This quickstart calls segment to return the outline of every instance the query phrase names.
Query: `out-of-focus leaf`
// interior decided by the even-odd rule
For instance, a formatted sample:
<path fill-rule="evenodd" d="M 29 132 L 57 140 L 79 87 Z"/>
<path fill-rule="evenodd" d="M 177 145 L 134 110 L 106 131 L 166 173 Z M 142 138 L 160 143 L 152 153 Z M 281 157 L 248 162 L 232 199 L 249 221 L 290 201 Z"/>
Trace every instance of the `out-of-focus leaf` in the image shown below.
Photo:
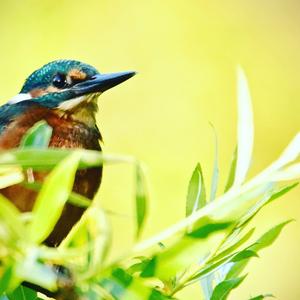
<path fill-rule="evenodd" d="M 155 265 L 155 276 L 163 280 L 168 280 L 179 272 L 184 270 L 193 264 L 202 259 L 217 246 L 232 225 L 231 223 L 222 223 L 221 226 L 214 226 L 215 222 L 211 219 L 205 217 L 202 224 L 196 229 L 198 233 L 194 235 L 191 233 L 178 238 L 178 241 L 158 254 L 157 255 Z M 203 231 L 200 235 L 201 229 L 202 227 Z"/>
<path fill-rule="evenodd" d="M 263 295 L 259 295 L 255 297 L 250 298 L 249 300 L 262 300 L 266 298 L 271 298 L 269 297 L 274 298 L 276 298 L 271 294 L 265 294 Z"/>
<path fill-rule="evenodd" d="M 260 237 L 256 242 L 256 243 L 249 247 L 248 250 L 256 252 L 271 245 L 276 239 L 279 235 L 284 226 L 291 222 L 290 220 L 279 224 L 272 228 Z M 235 263 L 234 264 L 229 271 L 226 276 L 226 279 L 229 279 L 237 277 L 245 268 L 251 258 L 250 256 L 248 259 L 245 259 Z"/>
<path fill-rule="evenodd" d="M 20 146 L 22 148 L 26 147 L 39 148 L 47 148 L 49 144 L 52 133 L 52 127 L 49 126 L 44 120 L 38 122 L 32 127 L 31 127 L 23 137 L 21 141 Z"/>
<path fill-rule="evenodd" d="M 33 250 L 29 252 L 27 256 L 17 263 L 15 271 L 18 277 L 31 283 L 35 284 L 44 288 L 50 291 L 55 291 L 57 288 L 57 281 L 58 277 L 57 271 L 48 265 L 42 263 L 38 261 L 38 255 L 37 249 L 33 249 Z"/>
<path fill-rule="evenodd" d="M 295 163 L 293 164 L 275 172 L 274 173 L 271 177 L 270 180 L 279 181 L 285 181 L 294 180 L 300 177 L 300 163 Z"/>
<path fill-rule="evenodd" d="M 218 185 L 219 177 L 218 157 L 219 156 L 218 151 L 218 140 L 215 128 L 212 126 L 214 132 L 215 142 L 215 147 L 214 160 L 212 177 L 211 184 L 210 198 L 209 201 L 213 201 L 216 197 Z"/>
<path fill-rule="evenodd" d="M 242 260 L 251 258 L 252 257 L 258 257 L 257 253 L 254 251 L 247 249 L 242 251 L 241 251 L 233 257 L 231 261 L 233 262 L 237 262 Z"/>
<path fill-rule="evenodd" d="M 21 285 L 20 286 L 7 296 L 9 300 L 37 300 L 41 298 L 38 298 L 37 292 L 31 289 Z"/>
<path fill-rule="evenodd" d="M 8 266 L 4 272 L 2 272 L 0 280 L 0 295 L 2 295 L 9 287 L 11 279 L 13 275 L 13 271 L 12 266 Z"/>
<path fill-rule="evenodd" d="M 276 199 L 282 196 L 294 188 L 300 183 L 297 182 L 290 185 L 286 186 L 285 186 L 281 188 L 277 191 L 274 191 L 276 192 L 272 194 L 272 195 L 268 201 L 268 203 L 271 202 Z"/>
<path fill-rule="evenodd" d="M 72 191 L 69 197 L 68 202 L 76 206 L 86 208 L 90 206 L 92 202 L 92 201 L 81 195 L 77 193 L 73 192 Z M 31 189 L 35 191 L 40 191 L 42 184 L 38 182 L 34 182 L 30 183 L 26 182 L 22 185 L 29 189 Z"/>
<path fill-rule="evenodd" d="M 228 177 L 224 192 L 227 192 L 232 186 L 234 182 L 235 178 L 236 169 L 237 159 L 237 147 L 236 147 L 233 153 L 232 159 L 231 163 Z"/>
<path fill-rule="evenodd" d="M 82 272 L 86 278 L 94 276 L 100 271 L 108 249 L 111 236 L 110 235 L 110 229 L 105 215 L 102 209 L 96 205 L 91 205 L 85 212 L 78 223 L 75 224 L 67 236 L 57 248 L 61 251 L 74 250 L 78 249 L 78 253 L 83 255 L 78 255 L 78 260 L 74 262 L 80 266 Z"/>
<path fill-rule="evenodd" d="M 298 183 L 295 183 L 290 185 L 282 187 L 279 189 L 274 191 L 272 190 L 270 194 L 263 197 L 261 201 L 260 201 L 249 210 L 247 214 L 245 214 L 238 225 L 241 228 L 246 226 L 257 214 L 262 208 L 278 198 L 282 196 L 298 185 Z"/>
<path fill-rule="evenodd" d="M 112 271 L 112 275 L 101 280 L 100 284 L 104 288 L 115 298 L 112 299 L 127 300 L 132 300 L 149 299 L 152 289 L 147 286 L 140 278 L 133 277 L 120 268 L 117 268 Z"/>
<path fill-rule="evenodd" d="M 211 261 L 217 261 L 230 254 L 231 253 L 235 252 L 233 251 L 235 250 L 247 241 L 252 235 L 255 229 L 256 228 L 253 228 L 247 232 L 243 237 L 239 239 L 233 244 L 227 248 L 225 249 L 213 258 Z"/>
<path fill-rule="evenodd" d="M 240 285 L 244 279 L 245 279 L 246 275 L 245 276 L 237 278 L 234 278 L 220 282 L 215 288 L 213 292 L 212 296 L 210 300 L 226 300 L 229 294 L 232 290 Z"/>
<path fill-rule="evenodd" d="M 0 151 L 0 166 L 21 166 L 24 168 L 31 168 L 34 170 L 48 170 L 54 167 L 65 158 L 75 151 L 74 150 L 68 149 L 59 149 L 55 148 L 43 149 L 24 148 L 22 149 L 13 149 L 8 152 Z M 82 149 L 76 151 L 80 151 L 82 155 L 80 160 L 79 169 L 85 168 L 89 168 L 97 166 L 103 165 L 103 163 L 125 163 L 136 164 L 136 160 L 129 156 L 114 155 L 104 154 L 98 151 Z"/>
<path fill-rule="evenodd" d="M 136 235 L 138 238 L 140 234 L 144 223 L 147 212 L 147 196 L 145 180 L 142 168 L 138 163 L 136 166 L 136 192 L 135 196 L 136 204 L 136 222 L 137 226 Z"/>
<path fill-rule="evenodd" d="M 149 300 L 171 300 L 171 299 L 175 300 L 177 299 L 170 296 L 166 296 L 162 294 L 162 293 L 157 290 L 153 289 L 148 299 Z"/>
<path fill-rule="evenodd" d="M 206 205 L 206 195 L 204 181 L 201 167 L 199 162 L 193 172 L 192 176 L 189 183 L 187 196 L 186 207 L 186 216 L 188 216 Z"/>
<path fill-rule="evenodd" d="M 16 166 L 11 166 L 13 167 L 1 167 L 0 170 L 0 189 L 2 189 L 9 186 L 20 183 L 21 182 L 24 180 L 24 176 L 21 168 Z"/>
<path fill-rule="evenodd" d="M 75 175 L 81 155 L 81 153 L 75 151 L 58 165 L 54 169 L 46 178 L 34 205 L 33 210 L 33 217 L 32 221 L 29 225 L 29 237 L 34 242 L 40 243 L 50 234 L 59 218 L 64 206 L 68 199 L 72 189 Z"/>
<path fill-rule="evenodd" d="M 19 218 L 20 214 L 16 207 L 7 199 L 3 196 L 0 193 L 0 223 L 5 221 L 6 228 L 9 228 L 10 232 L 10 238 L 20 239 L 21 240 L 26 238 L 26 232 L 22 223 Z"/>
<path fill-rule="evenodd" d="M 260 237 L 253 246 L 251 246 L 250 250 L 257 251 L 267 247 L 271 245 L 278 237 L 284 227 L 285 226 L 291 222 L 293 220 L 288 220 L 277 225 L 272 228 Z"/>
<path fill-rule="evenodd" d="M 196 273 L 194 275 L 190 280 L 191 283 L 200 278 L 201 278 L 201 283 L 203 278 L 204 280 L 209 274 L 218 269 L 223 265 L 232 260 L 232 258 L 236 256 L 237 254 L 233 251 L 236 249 L 244 243 L 250 238 L 254 231 L 254 228 L 249 231 L 233 245 L 227 248 L 216 256 L 209 260 L 204 268 L 202 268 Z M 247 249 L 243 250 L 247 252 Z M 256 252 L 251 251 L 254 253 Z"/>
<path fill-rule="evenodd" d="M 246 177 L 251 161 L 252 157 L 254 134 L 253 116 L 252 107 L 250 93 L 247 80 L 243 70 L 239 66 L 238 71 L 238 92 L 237 90 L 238 98 L 238 139 L 237 156 L 236 173 L 235 171 L 234 185 L 239 185 L 243 183 Z"/>
<path fill-rule="evenodd" d="M 155 275 L 155 271 L 157 262 L 157 256 L 155 256 L 150 260 L 148 261 L 141 274 L 141 277 L 153 277 Z"/>
<path fill-rule="evenodd" d="M 145 257 L 139 257 L 134 259 L 138 259 L 138 262 L 135 263 L 130 266 L 126 271 L 130 274 L 134 274 L 138 272 L 142 272 L 148 265 L 151 260 L 149 258 Z"/>
<path fill-rule="evenodd" d="M 284 150 L 283 152 L 277 160 L 271 164 L 268 168 L 264 170 L 263 175 L 268 175 L 273 173 L 274 172 L 279 170 L 290 163 L 294 161 L 299 157 L 300 153 L 300 132 L 298 132 L 291 142 L 289 144 Z"/>

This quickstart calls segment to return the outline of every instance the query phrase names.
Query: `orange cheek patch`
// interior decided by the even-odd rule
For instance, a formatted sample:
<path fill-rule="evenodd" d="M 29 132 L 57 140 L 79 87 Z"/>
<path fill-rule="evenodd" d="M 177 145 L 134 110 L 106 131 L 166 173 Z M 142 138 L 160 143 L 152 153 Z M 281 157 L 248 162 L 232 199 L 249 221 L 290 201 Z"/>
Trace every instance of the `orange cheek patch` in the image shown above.
<path fill-rule="evenodd" d="M 46 91 L 45 89 L 46 93 L 49 93 L 60 92 L 61 90 L 53 86 L 48 86 L 50 87 L 47 87 Z"/>
<path fill-rule="evenodd" d="M 44 95 L 49 93 L 60 92 L 61 90 L 55 87 L 51 86 L 50 86 L 45 89 L 35 89 L 30 92 L 31 97 L 34 98 L 40 97 Z"/>
<path fill-rule="evenodd" d="M 77 69 L 73 69 L 69 71 L 68 75 L 71 77 L 72 81 L 82 81 L 86 79 L 87 75 L 83 72 Z"/>
<path fill-rule="evenodd" d="M 40 97 L 41 96 L 47 93 L 46 90 L 42 89 L 35 89 L 31 91 L 30 90 L 30 94 L 32 98 Z"/>

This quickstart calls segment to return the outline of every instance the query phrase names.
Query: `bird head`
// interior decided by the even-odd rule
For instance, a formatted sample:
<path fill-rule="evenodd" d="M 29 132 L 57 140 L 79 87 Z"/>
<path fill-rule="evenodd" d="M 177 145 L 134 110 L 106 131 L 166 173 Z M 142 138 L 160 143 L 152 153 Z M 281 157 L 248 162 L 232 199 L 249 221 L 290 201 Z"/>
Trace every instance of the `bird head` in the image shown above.
<path fill-rule="evenodd" d="M 92 122 L 94 118 L 94 114 L 97 109 L 97 99 L 100 94 L 109 89 L 119 84 L 135 75 L 135 72 L 130 71 L 124 72 L 105 74 L 101 74 L 93 67 L 78 61 L 70 60 L 58 60 L 49 63 L 32 73 L 25 82 L 19 94 L 8 101 L 8 104 L 14 104 L 25 101 L 29 101 L 43 106 L 47 108 L 52 109 L 62 114 L 67 114 L 81 121 L 85 122 L 87 117 Z"/>

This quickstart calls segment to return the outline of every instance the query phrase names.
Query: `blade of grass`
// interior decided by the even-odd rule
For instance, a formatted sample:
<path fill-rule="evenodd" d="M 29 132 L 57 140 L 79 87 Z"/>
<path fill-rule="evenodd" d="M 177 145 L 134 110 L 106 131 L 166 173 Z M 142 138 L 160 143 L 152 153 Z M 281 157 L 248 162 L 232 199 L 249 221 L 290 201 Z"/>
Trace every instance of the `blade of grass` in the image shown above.
<path fill-rule="evenodd" d="M 228 177 L 224 192 L 226 193 L 232 186 L 234 182 L 235 178 L 236 169 L 237 159 L 237 147 L 236 147 L 233 153 L 232 159 L 231 163 Z"/>
<path fill-rule="evenodd" d="M 75 151 L 54 168 L 52 172 L 47 176 L 35 202 L 33 209 L 33 216 L 32 221 L 29 225 L 29 237 L 31 241 L 38 243 L 42 242 L 51 232 L 60 216 L 64 206 L 68 199 L 71 192 L 75 175 L 81 156 L 81 152 Z"/>
<path fill-rule="evenodd" d="M 136 192 L 135 196 L 136 204 L 136 221 L 137 225 L 136 236 L 139 237 L 144 223 L 147 211 L 147 196 L 145 180 L 142 168 L 138 163 L 136 166 Z"/>
<path fill-rule="evenodd" d="M 239 185 L 243 183 L 246 177 L 251 161 L 252 157 L 253 145 L 254 134 L 253 115 L 251 101 L 250 93 L 246 77 L 243 70 L 239 66 L 238 71 L 238 134 L 237 161 L 234 185 Z"/>
<path fill-rule="evenodd" d="M 193 214 L 193 213 L 206 205 L 206 195 L 204 181 L 201 167 L 199 163 L 198 163 L 195 168 L 189 183 L 187 196 L 186 207 L 186 216 Z"/>

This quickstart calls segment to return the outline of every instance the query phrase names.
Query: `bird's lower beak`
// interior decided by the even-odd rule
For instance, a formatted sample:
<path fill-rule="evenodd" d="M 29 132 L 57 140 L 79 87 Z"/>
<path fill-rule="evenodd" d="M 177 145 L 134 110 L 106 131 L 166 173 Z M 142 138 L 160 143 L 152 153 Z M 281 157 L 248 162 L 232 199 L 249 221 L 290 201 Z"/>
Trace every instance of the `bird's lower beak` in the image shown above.
<path fill-rule="evenodd" d="M 77 84 L 72 87 L 73 92 L 77 95 L 75 96 L 81 96 L 86 94 L 95 93 L 101 93 L 127 80 L 136 74 L 135 72 L 131 71 L 128 71 L 124 72 L 105 74 L 98 74 L 94 76 L 90 79 L 83 82 Z"/>

